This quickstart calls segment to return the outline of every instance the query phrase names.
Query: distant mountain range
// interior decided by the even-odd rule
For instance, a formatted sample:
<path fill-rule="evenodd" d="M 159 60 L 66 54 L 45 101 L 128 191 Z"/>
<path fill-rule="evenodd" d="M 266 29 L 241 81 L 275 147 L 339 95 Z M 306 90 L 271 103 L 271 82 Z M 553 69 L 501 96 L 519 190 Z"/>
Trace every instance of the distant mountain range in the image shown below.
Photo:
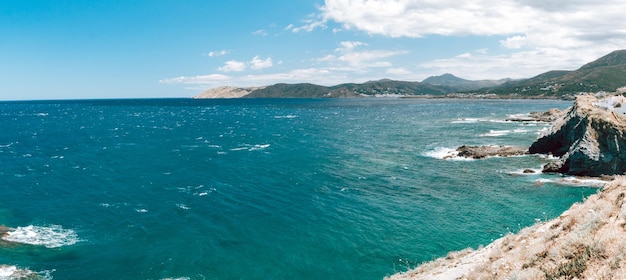
<path fill-rule="evenodd" d="M 547 72 L 528 79 L 514 80 L 510 79 L 492 80 L 479 80 L 475 81 L 463 79 L 450 74 L 430 77 L 420 82 L 397 81 L 386 79 L 359 84 L 353 83 L 342 84 L 330 87 L 306 83 L 290 84 L 281 83 L 263 87 L 251 88 L 223 87 L 207 90 L 194 98 L 234 98 L 238 97 L 253 98 L 329 98 L 375 96 L 428 96 L 432 97 L 459 96 L 478 96 L 532 98 L 566 98 L 580 92 L 613 91 L 620 87 L 626 86 L 626 50 L 618 50 L 583 66 L 577 70 L 571 71 L 556 70 Z"/>

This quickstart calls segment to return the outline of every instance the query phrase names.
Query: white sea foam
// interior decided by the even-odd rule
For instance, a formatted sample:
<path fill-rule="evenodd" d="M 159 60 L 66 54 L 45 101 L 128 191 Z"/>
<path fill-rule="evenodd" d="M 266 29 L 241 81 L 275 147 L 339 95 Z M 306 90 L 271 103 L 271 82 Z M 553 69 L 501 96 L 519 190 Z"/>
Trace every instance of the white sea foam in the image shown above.
<path fill-rule="evenodd" d="M 269 147 L 271 145 L 269 144 L 264 144 L 260 145 L 255 145 L 249 149 L 250 151 L 263 150 Z"/>
<path fill-rule="evenodd" d="M 50 275 L 51 271 L 45 271 L 41 273 L 37 273 L 28 269 L 20 268 L 16 266 L 12 265 L 0 265 L 0 280 L 7 280 L 30 279 L 52 279 L 52 276 Z"/>
<path fill-rule="evenodd" d="M 512 175 L 522 175 L 526 176 L 531 175 L 535 175 L 542 174 L 542 169 L 540 168 L 535 169 L 533 168 L 528 168 L 524 169 L 520 169 L 515 171 L 510 172 L 506 172 L 507 174 Z M 533 171 L 531 172 L 523 172 L 525 171 Z"/>
<path fill-rule="evenodd" d="M 482 134 L 479 136 L 488 137 L 495 137 L 504 136 L 513 133 L 521 134 L 525 134 L 529 132 L 529 130 L 525 129 L 515 129 L 511 130 L 490 130 L 490 132 Z"/>
<path fill-rule="evenodd" d="M 453 124 L 473 124 L 481 122 L 498 123 L 509 123 L 511 122 L 503 119 L 485 118 L 459 118 L 450 122 Z"/>
<path fill-rule="evenodd" d="M 485 137 L 497 137 L 506 135 L 510 133 L 512 131 L 510 130 L 490 130 L 490 132 L 486 133 L 480 134 L 480 136 Z"/>
<path fill-rule="evenodd" d="M 274 116 L 274 118 L 279 119 L 290 119 L 297 118 L 297 116 L 295 115 L 286 115 L 282 116 Z"/>
<path fill-rule="evenodd" d="M 187 206 L 188 205 L 182 204 L 178 203 L 180 204 L 176 204 L 177 207 L 184 210 L 188 210 L 191 208 Z"/>
<path fill-rule="evenodd" d="M 482 120 L 479 119 L 477 118 L 460 118 L 456 120 L 451 122 L 453 124 L 461 124 L 476 123 Z"/>
<path fill-rule="evenodd" d="M 456 149 L 445 148 L 441 147 L 438 147 L 433 150 L 428 151 L 423 154 L 425 156 L 438 159 L 443 159 L 449 157 L 455 157 L 458 155 L 458 151 L 456 151 Z"/>
<path fill-rule="evenodd" d="M 428 151 L 422 154 L 425 156 L 438 159 L 453 160 L 471 161 L 474 160 L 470 158 L 460 157 L 458 155 L 459 152 L 455 149 L 440 147 L 438 147 L 433 150 Z"/>
<path fill-rule="evenodd" d="M 555 184 L 572 186 L 595 187 L 602 187 L 608 182 L 603 180 L 591 178 L 564 177 L 557 179 L 539 179 L 534 181 L 541 184 L 546 183 L 551 183 Z"/>
<path fill-rule="evenodd" d="M 241 151 L 245 150 L 250 151 L 254 151 L 263 150 L 271 146 L 269 145 L 271 144 L 260 144 L 252 145 L 246 144 L 242 147 L 234 148 L 230 149 L 230 151 Z"/>
<path fill-rule="evenodd" d="M 2 237 L 3 240 L 11 242 L 43 246 L 50 248 L 54 248 L 72 245 L 80 241 L 75 231 L 69 229 L 65 229 L 58 225 L 47 226 L 47 227 L 30 225 L 25 227 L 19 227 L 8 232 L 6 236 Z"/>

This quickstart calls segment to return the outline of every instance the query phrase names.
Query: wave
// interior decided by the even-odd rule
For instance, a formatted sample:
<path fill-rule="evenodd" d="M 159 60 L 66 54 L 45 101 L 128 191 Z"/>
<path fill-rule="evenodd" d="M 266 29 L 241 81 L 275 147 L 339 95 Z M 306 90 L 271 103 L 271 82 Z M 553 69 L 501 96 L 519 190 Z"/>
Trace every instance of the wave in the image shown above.
<path fill-rule="evenodd" d="M 490 130 L 490 132 L 482 134 L 480 134 L 480 136 L 487 137 L 494 137 L 505 136 L 512 133 L 523 134 L 530 132 L 529 130 L 525 129 L 515 129 L 511 130 Z"/>
<path fill-rule="evenodd" d="M 285 115 L 283 116 L 274 116 L 275 119 L 290 119 L 297 118 L 297 116 L 295 115 Z"/>
<path fill-rule="evenodd" d="M 191 208 L 186 205 L 181 203 L 178 204 L 176 204 L 177 207 L 184 210 L 188 210 Z"/>
<path fill-rule="evenodd" d="M 254 151 L 263 150 L 271 146 L 269 145 L 271 144 L 260 144 L 252 145 L 246 144 L 242 147 L 234 148 L 230 149 L 230 151 L 243 151 L 241 150 Z"/>
<path fill-rule="evenodd" d="M 28 269 L 23 268 L 19 268 L 13 265 L 0 265 L 0 280 L 7 280 L 30 279 L 53 279 L 51 275 L 53 271 L 49 271 L 35 272 Z"/>
<path fill-rule="evenodd" d="M 475 118 L 460 118 L 458 119 L 450 122 L 453 124 L 466 124 L 477 123 L 481 121 L 481 119 Z"/>
<path fill-rule="evenodd" d="M 65 229 L 58 225 L 54 225 L 47 227 L 29 225 L 25 227 L 19 227 L 9 230 L 2 238 L 2 240 L 17 243 L 27 244 L 40 246 L 44 246 L 48 248 L 54 248 L 72 245 L 80 241 L 75 231 L 69 229 Z"/>
<path fill-rule="evenodd" d="M 537 184 L 549 183 L 561 185 L 575 186 L 586 187 L 602 187 L 608 182 L 603 180 L 591 178 L 566 177 L 557 179 L 539 179 L 534 182 L 539 183 Z"/>
<path fill-rule="evenodd" d="M 504 119 L 503 119 L 483 118 L 459 118 L 450 122 L 452 124 L 473 124 L 482 122 L 497 123 L 509 123 L 511 122 Z"/>
<path fill-rule="evenodd" d="M 459 152 L 455 149 L 448 148 L 442 147 L 438 147 L 433 150 L 427 151 L 423 153 L 423 156 L 429 157 L 437 159 L 448 160 L 471 161 L 475 159 L 468 158 L 458 156 Z"/>
<path fill-rule="evenodd" d="M 521 176 L 536 175 L 542 174 L 542 169 L 540 168 L 524 168 L 526 169 L 515 170 L 517 171 L 506 172 L 506 174 L 513 175 Z"/>

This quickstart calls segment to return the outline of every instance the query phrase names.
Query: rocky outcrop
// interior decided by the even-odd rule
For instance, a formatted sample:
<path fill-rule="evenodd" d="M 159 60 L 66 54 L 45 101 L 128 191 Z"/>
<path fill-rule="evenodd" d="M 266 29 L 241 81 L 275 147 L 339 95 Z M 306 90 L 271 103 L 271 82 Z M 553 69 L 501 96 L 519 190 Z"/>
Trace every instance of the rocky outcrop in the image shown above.
<path fill-rule="evenodd" d="M 593 105 L 601 103 L 594 95 L 582 95 L 577 98 L 573 106 L 569 108 L 564 116 L 555 122 L 549 133 L 541 137 L 533 143 L 529 149 L 530 154 L 552 154 L 560 159 L 544 166 L 544 172 L 555 172 L 573 175 L 591 176 L 624 174 L 626 170 L 626 117 L 617 110 Z"/>
<path fill-rule="evenodd" d="M 517 234 L 509 234 L 478 250 L 468 249 L 457 252 L 451 252 L 447 256 L 422 265 L 410 271 L 392 276 L 387 279 L 429 279 L 557 279 L 622 279 L 626 273 L 625 257 L 626 253 L 626 177 L 618 176 L 615 180 L 607 184 L 601 192 L 591 196 L 581 203 L 574 204 L 571 208 L 553 220 L 542 222 L 522 230 Z"/>
<path fill-rule="evenodd" d="M 532 112 L 527 115 L 521 116 L 515 116 L 505 119 L 506 121 L 519 122 L 527 122 L 531 121 L 540 122 L 553 122 L 562 116 L 564 112 L 556 108 L 554 108 L 544 112 Z"/>
<path fill-rule="evenodd" d="M 455 157 L 462 157 L 466 158 L 479 159 L 487 157 L 499 156 L 503 157 L 516 156 L 523 155 L 528 153 L 528 149 L 526 147 L 508 146 L 469 146 L 465 145 L 456 149 L 456 153 Z"/>

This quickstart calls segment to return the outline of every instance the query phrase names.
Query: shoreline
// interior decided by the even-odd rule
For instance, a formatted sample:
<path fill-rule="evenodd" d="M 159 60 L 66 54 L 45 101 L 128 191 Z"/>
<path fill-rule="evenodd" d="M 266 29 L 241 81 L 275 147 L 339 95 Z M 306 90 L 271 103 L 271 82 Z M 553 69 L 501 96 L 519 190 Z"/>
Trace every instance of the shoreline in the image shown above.
<path fill-rule="evenodd" d="M 483 247 L 476 249 L 469 248 L 459 251 L 450 252 L 445 256 L 423 264 L 411 270 L 385 277 L 389 280 L 424 279 L 487 279 L 491 278 L 502 279 L 516 278 L 525 279 L 548 279 L 574 276 L 580 279 L 608 279 L 612 275 L 626 275 L 626 265 L 624 265 L 624 257 L 626 253 L 626 176 L 617 176 L 614 180 L 608 183 L 596 194 L 590 196 L 580 203 L 576 203 L 556 218 L 524 228 L 515 234 L 508 234 Z"/>
<path fill-rule="evenodd" d="M 579 95 L 571 107 L 562 113 L 556 112 L 551 131 L 537 139 L 527 151 L 531 154 L 545 154 L 557 156 L 557 160 L 544 165 L 542 172 L 579 176 L 600 180 L 613 179 L 601 187 L 598 192 L 573 205 L 556 218 L 544 221 L 497 239 L 488 245 L 475 250 L 471 248 L 448 253 L 448 255 L 420 265 L 414 269 L 384 278 L 389 280 L 408 279 L 608 279 L 613 275 L 626 275 L 626 184 L 625 165 L 621 164 L 624 155 L 621 151 L 626 144 L 623 133 L 625 126 L 613 111 L 621 106 L 598 107 L 599 100 L 593 95 Z"/>

